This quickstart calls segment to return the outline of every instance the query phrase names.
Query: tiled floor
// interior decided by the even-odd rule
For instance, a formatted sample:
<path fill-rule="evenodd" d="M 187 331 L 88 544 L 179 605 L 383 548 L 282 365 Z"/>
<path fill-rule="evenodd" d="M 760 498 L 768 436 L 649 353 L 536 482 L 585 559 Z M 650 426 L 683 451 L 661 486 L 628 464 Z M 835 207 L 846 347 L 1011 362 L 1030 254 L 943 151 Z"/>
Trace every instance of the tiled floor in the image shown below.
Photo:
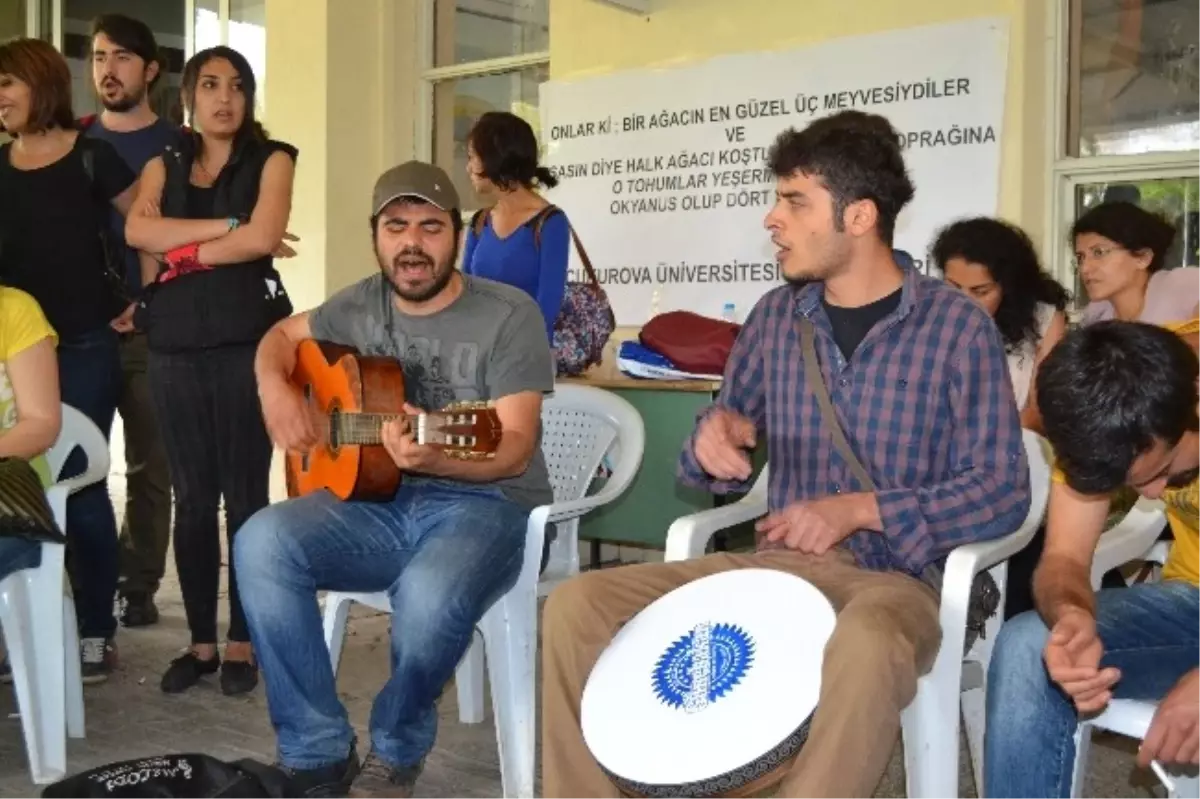
<path fill-rule="evenodd" d="M 162 670 L 187 642 L 187 631 L 173 566 L 158 599 L 163 618 L 159 625 L 145 630 L 120 631 L 121 668 L 109 682 L 86 688 L 87 739 L 69 743 L 69 767 L 73 772 L 116 761 L 169 752 L 202 752 L 229 759 L 248 757 L 270 762 L 275 742 L 268 722 L 262 686 L 245 698 L 224 698 L 212 680 L 181 696 L 166 696 L 157 687 Z M 495 737 L 490 712 L 482 725 L 463 725 L 458 722 L 454 691 L 449 688 L 440 706 L 440 736 L 416 791 L 422 796 L 500 796 L 500 779 Z M 339 690 L 364 745 L 371 697 L 387 676 L 388 619 L 378 613 L 358 611 L 351 625 L 339 678 Z M 1130 742 L 1106 738 L 1095 747 L 1088 796 L 1150 796 L 1151 777 L 1133 772 Z M 0 690 L 0 796 L 31 796 L 38 792 L 29 782 L 19 721 L 11 692 Z M 901 751 L 899 745 L 877 795 L 890 798 L 904 795 Z M 967 760 L 963 756 L 960 781 L 963 797 L 976 795 Z M 123 495 L 123 476 L 118 465 L 111 488 L 118 501 Z M 112 451 L 123 452 L 119 440 Z"/>

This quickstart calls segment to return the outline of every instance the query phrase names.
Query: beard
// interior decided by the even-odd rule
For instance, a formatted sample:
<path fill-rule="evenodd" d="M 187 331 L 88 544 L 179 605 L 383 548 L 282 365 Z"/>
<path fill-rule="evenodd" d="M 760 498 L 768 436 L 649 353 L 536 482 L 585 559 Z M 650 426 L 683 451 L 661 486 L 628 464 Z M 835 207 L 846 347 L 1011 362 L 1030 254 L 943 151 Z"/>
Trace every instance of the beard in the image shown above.
<path fill-rule="evenodd" d="M 145 97 L 147 88 L 143 85 L 132 91 L 126 89 L 123 84 L 116 83 L 121 90 L 119 94 L 111 98 L 106 94 L 104 88 L 98 93 L 101 103 L 106 110 L 119 113 L 127 112 L 138 106 Z"/>
<path fill-rule="evenodd" d="M 390 285 L 394 293 L 405 301 L 416 303 L 425 302 L 435 297 L 445 289 L 452 279 L 455 269 L 458 247 L 456 242 L 446 261 L 439 264 L 428 253 L 417 247 L 406 247 L 394 256 L 389 263 L 384 256 L 377 251 L 377 258 L 381 272 Z M 431 273 L 431 280 L 414 288 L 405 287 L 395 274 L 407 264 L 427 266 Z"/>
<path fill-rule="evenodd" d="M 802 265 L 797 265 L 790 268 L 786 263 L 779 265 L 786 281 L 797 286 L 817 281 L 825 281 L 841 273 L 850 261 L 851 249 L 850 237 L 834 233 L 827 236 L 817 248 L 810 245 L 808 253 L 808 262 Z"/>

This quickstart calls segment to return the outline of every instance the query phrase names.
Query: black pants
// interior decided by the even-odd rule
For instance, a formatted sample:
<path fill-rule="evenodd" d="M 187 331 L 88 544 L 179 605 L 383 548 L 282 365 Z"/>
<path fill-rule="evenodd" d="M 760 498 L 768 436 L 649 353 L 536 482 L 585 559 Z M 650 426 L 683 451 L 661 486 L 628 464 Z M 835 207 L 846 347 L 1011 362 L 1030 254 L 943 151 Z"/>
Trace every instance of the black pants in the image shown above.
<path fill-rule="evenodd" d="M 151 353 L 148 368 L 151 391 L 167 454 L 175 503 L 174 545 L 175 559 L 193 644 L 217 643 L 217 604 L 221 559 L 217 506 L 224 499 L 228 551 L 229 641 L 249 642 L 249 635 L 238 595 L 232 552 L 234 536 L 245 520 L 269 503 L 269 475 L 272 449 L 261 414 L 253 368 L 255 346 L 239 345 L 185 353 Z"/>

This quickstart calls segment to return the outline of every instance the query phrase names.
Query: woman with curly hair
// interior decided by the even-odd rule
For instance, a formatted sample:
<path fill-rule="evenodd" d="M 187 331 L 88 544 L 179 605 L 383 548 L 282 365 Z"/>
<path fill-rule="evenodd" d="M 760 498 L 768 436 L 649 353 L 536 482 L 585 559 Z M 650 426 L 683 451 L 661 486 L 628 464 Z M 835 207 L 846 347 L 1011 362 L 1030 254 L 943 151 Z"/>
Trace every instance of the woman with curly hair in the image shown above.
<path fill-rule="evenodd" d="M 933 259 L 947 282 L 968 294 L 993 317 L 1006 348 L 1011 379 L 1023 426 L 1029 429 L 1041 430 L 1034 386 L 1037 367 L 1065 333 L 1065 310 L 1069 297 L 1065 289 L 1042 269 L 1031 241 L 1021 229 L 997 219 L 982 217 L 957 221 L 941 231 L 933 247 Z M 1044 527 L 1039 529 L 1028 546 L 1010 559 L 1004 614 L 1006 619 L 1033 608 L 1032 579 L 1044 542 Z"/>
<path fill-rule="evenodd" d="M 933 259 L 947 282 L 968 294 L 993 317 L 1005 344 L 1014 392 L 1024 428 L 1040 429 L 1033 379 L 1038 365 L 1062 337 L 1066 328 L 1065 311 L 1069 296 L 1065 289 L 1041 268 L 1032 242 L 1021 229 L 997 219 L 980 217 L 955 222 L 941 231 L 933 247 Z"/>
<path fill-rule="evenodd" d="M 1129 202 L 1107 202 L 1088 210 L 1073 225 L 1071 233 L 1076 265 L 1090 301 L 1083 314 L 1083 324 L 1110 319 L 1161 324 L 1194 318 L 1200 311 L 1197 299 L 1200 294 L 1200 270 L 1194 267 L 1166 269 L 1165 257 L 1175 238 L 1176 229 L 1157 215 Z"/>

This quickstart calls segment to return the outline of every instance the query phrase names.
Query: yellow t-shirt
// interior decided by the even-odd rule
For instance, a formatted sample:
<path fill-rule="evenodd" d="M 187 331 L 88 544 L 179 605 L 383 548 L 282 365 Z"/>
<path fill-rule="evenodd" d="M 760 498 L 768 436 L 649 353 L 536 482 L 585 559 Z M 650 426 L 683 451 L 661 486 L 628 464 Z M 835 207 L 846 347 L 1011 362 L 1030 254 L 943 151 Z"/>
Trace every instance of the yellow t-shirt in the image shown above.
<path fill-rule="evenodd" d="M 1163 579 L 1181 580 L 1200 586 L 1200 481 L 1194 481 L 1188 485 L 1178 488 L 1167 488 L 1160 498 L 1165 505 L 1167 518 L 1174 538 L 1162 575 Z M 1169 323 L 1162 326 L 1182 336 L 1200 334 L 1200 319 L 1193 319 L 1185 322 Z M 1060 469 L 1054 468 L 1053 481 L 1061 483 L 1066 481 Z"/>
<path fill-rule="evenodd" d="M 30 295 L 16 289 L 0 286 L 0 432 L 16 425 L 17 411 L 13 389 L 6 370 L 7 362 L 27 349 L 48 337 L 53 341 L 57 340 L 55 332 L 46 319 L 39 305 Z M 45 485 L 50 485 L 51 479 L 45 457 L 39 456 L 30 461 Z"/>

